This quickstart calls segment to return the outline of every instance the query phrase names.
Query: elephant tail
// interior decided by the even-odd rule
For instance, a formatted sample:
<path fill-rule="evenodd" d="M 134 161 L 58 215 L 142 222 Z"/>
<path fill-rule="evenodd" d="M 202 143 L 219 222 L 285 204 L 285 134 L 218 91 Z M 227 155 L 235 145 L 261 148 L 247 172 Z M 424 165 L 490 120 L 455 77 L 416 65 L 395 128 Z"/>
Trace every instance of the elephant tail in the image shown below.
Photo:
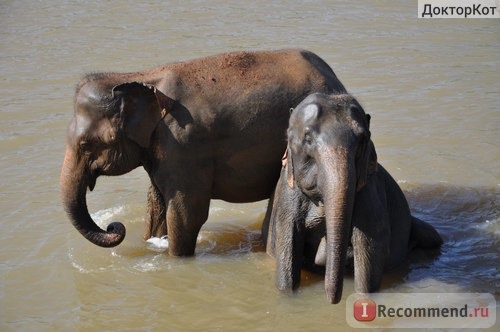
<path fill-rule="evenodd" d="M 413 247 L 417 247 L 427 249 L 440 247 L 443 242 L 442 238 L 436 230 L 432 225 L 417 218 L 413 216 L 412 217 L 410 237 L 410 242 Z"/>

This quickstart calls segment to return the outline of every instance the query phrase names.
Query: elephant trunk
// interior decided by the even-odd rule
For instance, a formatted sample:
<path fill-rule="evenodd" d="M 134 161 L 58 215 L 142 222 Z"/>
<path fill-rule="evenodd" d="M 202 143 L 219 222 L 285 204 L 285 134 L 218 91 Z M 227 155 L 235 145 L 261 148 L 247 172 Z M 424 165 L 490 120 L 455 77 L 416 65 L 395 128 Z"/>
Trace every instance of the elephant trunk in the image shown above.
<path fill-rule="evenodd" d="M 346 262 L 346 255 L 351 233 L 351 219 L 354 201 L 356 181 L 354 159 L 354 155 L 344 148 L 326 148 L 324 152 L 320 153 L 324 158 L 321 162 L 321 168 L 325 171 L 322 191 L 324 200 L 327 238 L 326 253 L 325 289 L 327 298 L 330 303 L 339 303 L 342 295 L 344 273 Z"/>
<path fill-rule="evenodd" d="M 60 182 L 61 195 L 63 206 L 74 227 L 89 241 L 101 247 L 112 247 L 116 246 L 122 242 L 126 233 L 124 225 L 118 222 L 114 222 L 108 225 L 106 232 L 95 224 L 88 211 L 86 200 L 86 196 L 87 188 L 93 189 L 97 175 L 92 172 L 89 167 L 85 167 L 85 161 L 81 158 L 77 158 L 71 150 L 67 148 L 61 173 Z"/>

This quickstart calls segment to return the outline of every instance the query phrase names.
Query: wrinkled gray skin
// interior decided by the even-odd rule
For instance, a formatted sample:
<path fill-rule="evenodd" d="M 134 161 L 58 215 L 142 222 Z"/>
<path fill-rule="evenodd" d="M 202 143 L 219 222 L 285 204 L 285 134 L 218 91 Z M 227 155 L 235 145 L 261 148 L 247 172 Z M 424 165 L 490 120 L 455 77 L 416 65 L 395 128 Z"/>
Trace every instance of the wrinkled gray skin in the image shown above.
<path fill-rule="evenodd" d="M 87 75 L 78 84 L 75 96 L 74 115 L 67 130 L 66 151 L 60 179 L 62 203 L 72 224 L 87 239 L 98 246 L 111 247 L 118 245 L 125 237 L 125 227 L 120 222 L 113 222 L 104 230 L 97 226 L 89 214 L 86 202 L 87 189 L 93 190 L 98 176 L 122 175 L 142 165 L 149 175 L 152 184 L 148 194 L 148 213 L 145 237 L 169 235 L 169 254 L 176 256 L 188 256 L 194 254 L 198 232 L 207 218 L 211 198 L 234 202 L 250 202 L 269 198 L 279 177 L 279 161 L 286 148 L 286 132 L 290 110 L 311 92 L 344 93 L 345 89 L 327 64 L 313 53 L 301 49 L 263 52 L 234 52 L 183 62 L 175 63 L 137 73 L 108 73 Z"/>
<path fill-rule="evenodd" d="M 377 161 L 375 149 L 370 137 L 369 124 L 370 118 L 355 99 L 349 95 L 312 94 L 297 106 L 291 116 L 288 131 L 288 146 L 281 173 L 274 195 L 274 200 L 263 226 L 263 233 L 268 227 L 267 252 L 277 260 L 277 287 L 282 290 L 292 290 L 299 286 L 301 267 L 316 268 L 320 265 L 325 265 L 325 289 L 328 302 L 339 303 L 342 294 L 344 270 L 347 263 L 354 265 L 355 291 L 365 293 L 376 291 L 380 286 L 383 271 L 401 263 L 412 248 L 417 246 L 427 248 L 438 247 L 443 241 L 432 226 L 412 216 L 403 193 L 395 181 Z"/>

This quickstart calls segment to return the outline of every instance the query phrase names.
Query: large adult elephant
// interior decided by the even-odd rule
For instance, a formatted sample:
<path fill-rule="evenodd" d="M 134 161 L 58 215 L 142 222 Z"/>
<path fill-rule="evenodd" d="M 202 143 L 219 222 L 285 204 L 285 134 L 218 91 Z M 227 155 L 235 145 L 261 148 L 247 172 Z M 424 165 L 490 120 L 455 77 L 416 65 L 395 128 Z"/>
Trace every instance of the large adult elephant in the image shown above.
<path fill-rule="evenodd" d="M 210 199 L 220 199 L 232 202 L 250 202 L 269 198 L 279 176 L 281 157 L 286 146 L 285 136 L 290 110 L 311 92 L 344 93 L 345 89 L 330 67 L 315 54 L 301 49 L 259 52 L 236 52 L 217 55 L 185 62 L 174 63 L 142 72 L 90 74 L 84 77 L 77 86 L 74 105 L 74 116 L 68 127 L 66 150 L 60 181 L 63 205 L 73 225 L 87 239 L 98 246 L 109 247 L 118 245 L 125 238 L 125 227 L 119 222 L 112 222 L 105 231 L 96 225 L 89 214 L 86 202 L 86 188 L 93 190 L 98 177 L 102 175 L 122 175 L 142 165 L 152 181 L 152 213 L 165 216 L 169 239 L 169 254 L 176 256 L 194 255 L 197 236 L 208 215 Z"/>
<path fill-rule="evenodd" d="M 404 260 L 409 250 L 414 247 L 431 248 L 438 247 L 443 240 L 431 225 L 412 216 L 404 194 L 389 173 L 378 163 L 374 145 L 370 138 L 369 122 L 370 118 L 355 99 L 349 95 L 312 94 L 297 106 L 291 115 L 288 133 L 288 147 L 281 174 L 274 196 L 274 203 L 263 228 L 269 227 L 268 253 L 277 258 L 277 287 L 282 290 L 292 290 L 299 285 L 301 267 L 325 266 L 325 289 L 328 300 L 337 304 L 341 298 L 346 256 L 354 268 L 355 291 L 362 293 L 375 292 L 380 286 L 383 270 L 397 266 Z"/>

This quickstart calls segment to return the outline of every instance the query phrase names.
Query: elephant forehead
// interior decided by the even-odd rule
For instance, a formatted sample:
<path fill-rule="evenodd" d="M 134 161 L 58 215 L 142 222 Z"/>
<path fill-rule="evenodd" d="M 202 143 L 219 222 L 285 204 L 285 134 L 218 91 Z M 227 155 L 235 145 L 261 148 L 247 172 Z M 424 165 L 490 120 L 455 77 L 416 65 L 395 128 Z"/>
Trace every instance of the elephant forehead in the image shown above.
<path fill-rule="evenodd" d="M 75 135 L 77 136 L 81 136 L 85 134 L 90 129 L 92 121 L 90 120 L 88 116 L 77 114 L 75 117 Z"/>
<path fill-rule="evenodd" d="M 302 112 L 302 117 L 304 122 L 309 122 L 314 120 L 317 118 L 319 111 L 319 106 L 316 104 L 308 104 L 301 110 Z"/>
<path fill-rule="evenodd" d="M 300 105 L 294 110 L 293 111 L 291 115 L 291 120 L 294 122 L 300 122 L 305 121 L 316 118 L 318 116 L 319 110 L 319 105 L 316 103 L 306 103 Z"/>
<path fill-rule="evenodd" d="M 89 117 L 84 114 L 82 115 L 77 115 L 76 118 L 74 131 L 75 133 L 75 138 L 80 137 L 86 139 L 98 137 L 104 141 L 112 140 L 116 135 L 116 131 L 110 119 L 104 117 L 95 119 Z"/>

